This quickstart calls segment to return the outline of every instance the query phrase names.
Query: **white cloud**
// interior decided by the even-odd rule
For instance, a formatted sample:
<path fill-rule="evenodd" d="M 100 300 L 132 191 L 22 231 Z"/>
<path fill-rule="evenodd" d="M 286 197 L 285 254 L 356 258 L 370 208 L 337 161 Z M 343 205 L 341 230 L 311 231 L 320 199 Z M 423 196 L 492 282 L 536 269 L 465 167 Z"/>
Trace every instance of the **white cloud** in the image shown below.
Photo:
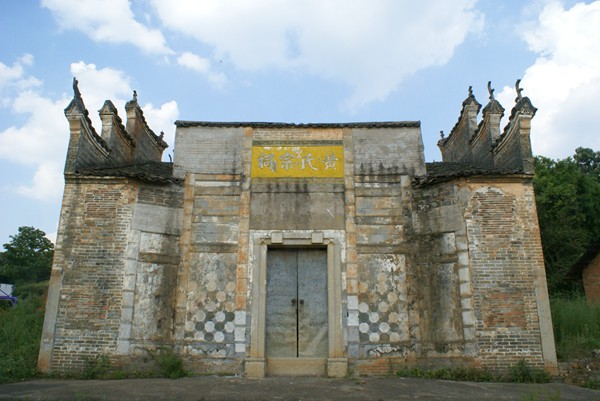
<path fill-rule="evenodd" d="M 158 134 L 163 131 L 165 134 L 164 140 L 171 146 L 165 152 L 162 158 L 168 160 L 167 154 L 172 153 L 173 149 L 175 128 L 174 121 L 178 119 L 179 115 L 179 111 L 177 103 L 174 100 L 169 102 L 165 103 L 158 108 L 156 108 L 150 103 L 144 105 L 143 107 L 144 115 L 148 124 L 155 133 Z"/>
<path fill-rule="evenodd" d="M 24 185 L 17 188 L 17 192 L 22 195 L 28 197 L 44 201 L 59 201 L 63 191 L 63 164 L 59 164 L 52 162 L 48 163 L 43 163 L 38 166 L 31 183 L 28 187 Z"/>
<path fill-rule="evenodd" d="M 58 231 L 54 231 L 52 232 L 48 232 L 45 234 L 46 238 L 47 238 L 54 244 L 56 244 L 57 232 Z"/>
<path fill-rule="evenodd" d="M 66 97 L 56 100 L 45 98 L 39 94 L 31 91 L 21 92 L 14 100 L 13 107 L 13 113 L 30 115 L 27 120 L 21 127 L 12 126 L 0 132 L 0 158 L 16 164 L 34 166 L 36 171 L 30 184 L 20 186 L 16 190 L 19 194 L 29 197 L 46 201 L 58 201 L 63 188 L 62 169 L 68 138 L 68 125 L 63 116 L 63 110 L 67 101 Z"/>
<path fill-rule="evenodd" d="M 27 90 L 17 94 L 10 102 L 13 113 L 27 115 L 27 119 L 23 125 L 9 127 L 0 133 L 0 158 L 16 164 L 34 166 L 36 170 L 29 184 L 19 186 L 15 191 L 24 196 L 47 201 L 59 201 L 63 187 L 63 169 L 69 137 L 68 124 L 63 112 L 70 99 L 65 95 L 57 99 L 48 98 L 35 91 Z M 101 126 L 97 111 L 102 105 L 105 99 L 111 99 L 124 119 L 124 104 L 132 93 L 129 78 L 121 71 L 106 67 L 99 70 L 95 65 L 81 61 L 71 64 L 71 73 L 78 77 L 80 89 L 94 126 L 99 133 Z M 155 130 L 164 130 L 167 134 L 166 141 L 173 144 L 173 122 L 179 115 L 176 101 L 170 101 L 156 108 L 151 103 L 143 107 L 149 125 Z M 20 76 L 27 75 L 21 71 Z"/>
<path fill-rule="evenodd" d="M 468 34 L 481 30 L 483 16 L 474 9 L 474 0 L 416 2 L 411 0 L 376 0 L 367 2 L 356 0 L 307 0 L 299 1 L 255 0 L 251 2 L 244 0 L 183 0 L 176 2 L 152 0 L 156 12 L 166 26 L 175 31 L 183 33 L 214 47 L 216 57 L 232 61 L 237 68 L 245 70 L 260 70 L 268 68 L 298 69 L 349 85 L 353 91 L 345 105 L 352 109 L 369 102 L 383 99 L 413 73 L 426 67 L 445 64 L 452 56 L 455 48 L 462 43 Z M 201 61 L 195 64 L 198 69 L 205 70 L 207 65 Z"/>
<path fill-rule="evenodd" d="M 526 70 L 522 81 L 523 93 L 528 96 L 539 110 L 532 124 L 532 145 L 534 153 L 554 158 L 562 158 L 572 155 L 577 146 L 591 147 L 596 150 L 600 149 L 600 136 L 598 135 L 597 98 L 600 93 L 600 28 L 600 0 L 587 4 L 579 3 L 566 10 L 559 2 L 553 1 L 544 7 L 536 22 L 523 32 L 523 37 L 530 49 L 538 54 L 536 62 Z M 506 99 L 515 97 L 514 89 L 506 87 L 499 97 L 501 102 Z"/>
<path fill-rule="evenodd" d="M 81 31 L 95 41 L 119 44 L 124 43 L 129 43 L 149 53 L 158 54 L 172 54 L 172 50 L 167 47 L 165 39 L 160 30 L 148 28 L 135 19 L 128 0 L 107 0 L 100 2 L 96 0 L 43 0 L 42 5 L 51 10 L 59 25 L 64 29 L 72 29 Z"/>
<path fill-rule="evenodd" d="M 68 102 L 66 98 L 55 100 L 48 99 L 35 92 L 27 91 L 21 93 L 14 99 L 13 112 L 17 114 L 25 114 L 30 116 L 21 127 L 12 126 L 0 133 L 0 158 L 13 162 L 25 165 L 36 165 L 64 159 L 68 137 L 68 124 L 64 118 L 63 109 Z"/>
<path fill-rule="evenodd" d="M 25 75 L 24 67 L 32 65 L 34 60 L 33 56 L 30 54 L 25 54 L 15 62 L 12 66 L 8 66 L 0 61 L 0 91 L 10 86 L 14 86 L 21 90 L 41 85 L 41 81 L 33 77 Z"/>
<path fill-rule="evenodd" d="M 178 57 L 177 62 L 180 65 L 190 69 L 202 75 L 205 75 L 212 85 L 218 88 L 223 87 L 227 80 L 225 74 L 221 73 L 216 73 L 212 71 L 211 64 L 209 60 L 189 52 L 184 52 Z"/>

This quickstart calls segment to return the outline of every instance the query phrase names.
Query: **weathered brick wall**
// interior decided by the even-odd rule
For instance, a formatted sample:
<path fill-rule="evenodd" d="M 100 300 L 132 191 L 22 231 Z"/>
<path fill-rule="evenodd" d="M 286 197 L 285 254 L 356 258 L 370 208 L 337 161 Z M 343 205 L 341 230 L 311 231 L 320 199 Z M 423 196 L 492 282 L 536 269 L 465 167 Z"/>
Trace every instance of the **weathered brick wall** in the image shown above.
<path fill-rule="evenodd" d="M 477 116 L 481 106 L 473 96 L 471 88 L 469 88 L 469 96 L 463 102 L 461 112 L 458 121 L 446 138 L 442 138 L 438 143 L 440 149 L 442 154 L 443 161 L 454 162 L 470 163 L 474 161 L 474 157 L 472 152 L 471 141 L 477 129 Z"/>
<path fill-rule="evenodd" d="M 161 161 L 163 150 L 164 149 L 160 144 L 161 140 L 157 140 L 157 135 L 148 128 L 145 127 L 139 130 L 142 132 L 137 133 L 133 133 L 136 145 L 133 153 L 134 160 L 139 162 L 154 161 Z M 163 146 L 166 148 L 166 142 Z"/>
<path fill-rule="evenodd" d="M 536 111 L 528 98 L 521 96 L 520 90 L 518 90 L 517 102 L 511 111 L 511 115 L 502 135 L 500 133 L 500 121 L 505 110 L 493 96 L 493 91 L 487 84 L 490 91 L 490 100 L 484 109 L 482 121 L 477 126 L 477 116 L 481 106 L 470 91 L 469 96 L 464 102 L 459 119 L 447 138 L 442 137 L 438 144 L 444 162 L 450 162 L 467 163 L 478 168 L 492 168 L 505 171 L 510 170 L 521 171 L 525 173 L 534 173 L 533 162 L 530 140 L 530 123 Z"/>
<path fill-rule="evenodd" d="M 477 128 L 475 135 L 470 142 L 471 151 L 473 160 L 477 161 L 477 165 L 483 168 L 494 168 L 494 161 L 492 155 L 492 149 L 493 143 L 492 130 L 498 130 L 497 126 L 495 126 L 488 116 L 488 118 L 484 118 Z"/>
<path fill-rule="evenodd" d="M 356 286 L 348 286 L 348 356 L 351 360 L 350 364 L 363 374 L 377 374 L 389 371 L 389 363 L 379 363 L 388 358 L 415 357 L 415 345 L 418 335 L 410 321 L 415 317 L 410 307 L 411 301 L 409 274 L 411 270 L 410 246 L 407 239 L 412 231 L 411 222 L 412 196 L 410 181 L 412 176 L 424 174 L 423 146 L 418 128 L 406 128 L 397 130 L 352 129 L 353 169 L 353 192 L 351 198 L 354 223 L 347 228 L 353 231 L 346 234 L 354 238 L 356 257 Z M 350 279 L 352 271 L 349 264 L 348 276 Z"/>
<path fill-rule="evenodd" d="M 461 202 L 459 190 L 455 183 L 449 182 L 415 190 L 414 236 L 412 237 L 414 253 L 413 285 L 419 317 L 419 329 L 421 340 L 419 357 L 424 358 L 428 357 L 470 358 L 476 355 L 474 332 L 474 323 L 467 240 L 464 222 L 462 218 Z"/>
<path fill-rule="evenodd" d="M 137 199 L 138 204 L 160 206 L 176 209 L 181 209 L 183 206 L 183 188 L 178 185 L 158 185 L 144 184 L 140 186 Z"/>
<path fill-rule="evenodd" d="M 119 335 L 119 343 L 118 354 L 129 355 L 145 354 L 145 350 L 152 350 L 172 344 L 174 331 L 175 299 L 177 284 L 177 273 L 180 261 L 180 240 L 182 221 L 183 187 L 176 185 L 160 186 L 141 183 L 128 238 L 127 258 L 125 267 L 123 287 L 123 307 Z"/>
<path fill-rule="evenodd" d="M 175 147 L 178 151 L 174 161 L 174 174 L 182 179 L 186 173 L 223 174 L 239 174 L 241 170 L 242 128 L 217 128 L 195 127 L 178 127 L 175 142 Z"/>
<path fill-rule="evenodd" d="M 133 99 L 127 102 L 125 107 L 127 118 L 125 127 L 127 132 L 133 139 L 135 146 L 133 149 L 133 159 L 138 162 L 156 161 L 160 161 L 162 156 L 163 150 L 168 146 L 161 137 L 159 137 L 151 130 L 146 121 L 142 110 L 137 101 L 137 95 L 134 90 Z"/>
<path fill-rule="evenodd" d="M 134 150 L 136 145 L 133 138 L 126 130 L 115 106 L 110 100 L 107 100 L 99 111 L 99 113 L 102 123 L 101 136 L 111 150 L 109 161 L 112 165 L 126 165 L 132 163 Z"/>
<path fill-rule="evenodd" d="M 415 220 L 416 244 L 415 265 L 412 271 L 419 302 L 421 345 L 421 357 L 438 356 L 473 358 L 477 364 L 496 370 L 506 370 L 523 358 L 533 366 L 552 368 L 553 352 L 544 342 L 544 337 L 553 337 L 547 331 L 550 324 L 540 325 L 540 315 L 547 319 L 548 301 L 543 272 L 544 267 L 531 182 L 508 178 L 504 181 L 481 181 L 457 180 L 428 186 L 417 191 Z"/>
<path fill-rule="evenodd" d="M 123 166 L 135 162 L 141 163 L 161 161 L 163 150 L 168 147 L 162 136 L 157 136 L 147 125 L 142 110 L 137 103 L 136 97 L 126 104 L 127 120 L 127 127 L 124 126 L 112 102 L 107 100 L 99 112 L 102 121 L 101 136 L 96 132 L 89 118 L 89 112 L 85 107 L 83 100 L 76 89 L 75 97 L 65 111 L 70 127 L 70 138 L 65 169 L 65 173 L 70 174 L 76 173 L 83 168 L 110 166 Z"/>
<path fill-rule="evenodd" d="M 350 347 L 349 357 L 359 359 L 398 356 L 406 357 L 414 353 L 414 332 L 410 332 L 409 316 L 408 271 L 410 267 L 407 257 L 408 249 L 406 239 L 406 231 L 410 231 L 410 198 L 410 180 L 408 175 L 389 174 L 389 175 L 368 175 L 356 176 L 355 189 L 356 215 L 356 245 L 358 274 L 357 299 L 357 310 L 352 318 L 357 321 L 358 328 L 357 351 Z M 361 368 L 364 374 L 375 367 L 370 364 L 364 364 Z M 354 148 L 360 153 L 361 148 Z"/>
<path fill-rule="evenodd" d="M 497 165 L 509 168 L 511 167 L 518 168 L 522 165 L 523 158 L 518 130 L 511 130 L 503 137 L 503 141 L 494 149 L 494 160 Z"/>
<path fill-rule="evenodd" d="M 583 270 L 582 274 L 583 278 L 583 282 L 587 300 L 590 303 L 600 303 L 600 257 L 596 256 L 592 262 Z"/>
<path fill-rule="evenodd" d="M 344 225 L 344 188 L 342 182 L 319 183 L 314 180 L 303 179 L 290 182 L 262 183 L 252 183 L 252 198 L 250 216 L 250 229 L 258 229 L 284 230 L 289 229 L 342 229 Z"/>
<path fill-rule="evenodd" d="M 494 168 L 495 162 L 492 153 L 492 149 L 496 146 L 496 142 L 500 137 L 500 121 L 504 113 L 504 109 L 497 100 L 496 101 L 491 94 L 490 100 L 483 110 L 483 117 L 476 130 L 470 142 L 471 152 L 474 164 L 483 168 Z"/>
<path fill-rule="evenodd" d="M 82 368 L 86 359 L 103 353 L 110 354 L 116 350 L 121 314 L 122 287 L 128 234 L 132 215 L 132 208 L 137 188 L 123 181 L 101 180 L 97 181 L 67 180 L 61 215 L 62 224 L 59 228 L 52 275 L 63 275 L 55 327 L 51 366 L 52 370 L 65 371 Z"/>
<path fill-rule="evenodd" d="M 454 233 L 441 233 L 421 237 L 416 245 L 417 249 L 416 262 L 411 272 L 414 295 L 418 307 L 420 336 L 420 357 L 464 356 L 465 346 L 463 331 L 463 325 L 459 276 L 459 266 Z"/>
<path fill-rule="evenodd" d="M 81 168 L 97 165 L 106 164 L 109 157 L 109 150 L 106 144 L 98 134 L 94 130 L 89 119 L 88 119 L 83 111 L 79 109 L 77 104 L 73 102 L 65 112 L 69 121 L 70 131 L 70 137 L 65 165 L 65 173 L 74 173 Z"/>
<path fill-rule="evenodd" d="M 522 177 L 464 178 L 419 187 L 413 178 L 426 172 L 418 127 L 356 128 L 199 126 L 178 127 L 175 172 L 186 184 L 153 185 L 120 179 L 67 179 L 49 300 L 57 319 L 47 318 L 43 345 L 41 360 L 51 361 L 53 370 L 80 369 L 86 357 L 107 353 L 122 363 L 137 363 L 147 352 L 167 345 L 182 355 L 195 371 L 242 373 L 242 362 L 255 351 L 257 294 L 254 274 L 260 242 L 287 237 L 292 245 L 307 237 L 301 246 L 326 246 L 319 236 L 329 235 L 328 271 L 336 271 L 338 309 L 329 309 L 330 316 L 340 313 L 339 343 L 331 359 L 348 359 L 349 366 L 364 374 L 386 373 L 399 364 L 417 363 L 431 367 L 452 364 L 480 365 L 502 371 L 523 358 L 535 366 L 548 366 L 548 348 L 544 351 L 547 305 L 540 240 L 531 183 Z M 269 179 L 251 176 L 251 149 L 255 146 L 285 146 L 289 143 L 343 147 L 344 176 Z M 462 122 L 472 124 L 470 115 Z"/>
<path fill-rule="evenodd" d="M 532 187 L 530 183 L 476 183 L 462 188 L 469 191 L 470 197 L 465 210 L 465 217 L 471 265 L 473 295 L 480 362 L 484 366 L 504 371 L 524 358 L 531 366 L 544 367 L 541 337 L 552 333 L 541 333 L 538 314 L 541 307 L 536 294 L 537 271 L 544 268 Z"/>
<path fill-rule="evenodd" d="M 77 169 L 93 166 L 101 163 L 105 163 L 107 159 L 105 151 L 92 137 L 94 134 L 90 131 L 83 129 L 80 135 L 80 140 L 77 151 L 77 160 L 75 165 Z"/>
<path fill-rule="evenodd" d="M 494 163 L 497 167 L 519 169 L 523 169 L 524 173 L 534 173 L 533 159 L 529 134 L 530 128 L 530 116 L 519 117 L 517 121 L 514 121 L 512 125 L 508 128 L 501 138 L 500 142 L 494 147 L 493 151 Z"/>
<path fill-rule="evenodd" d="M 473 161 L 472 150 L 470 144 L 470 140 L 474 131 L 470 130 L 473 124 L 465 118 L 460 120 L 447 138 L 443 139 L 444 143 L 440 148 L 442 155 L 442 160 L 448 162 L 456 162 L 469 163 Z"/>
<path fill-rule="evenodd" d="M 176 185 L 162 186 L 137 183 L 123 179 L 68 178 L 65 189 L 50 289 L 48 313 L 46 319 L 39 364 L 42 368 L 61 372 L 82 369 L 86 361 L 101 354 L 110 356 L 116 362 L 126 365 L 132 362 L 138 354 L 147 355 L 145 350 L 154 349 L 172 342 L 177 267 L 179 263 L 179 239 L 181 223 L 182 188 Z"/>
<path fill-rule="evenodd" d="M 352 128 L 352 133 L 354 145 L 354 162 L 355 174 L 390 173 L 408 175 L 423 175 L 425 171 L 424 152 L 423 144 L 419 128 L 413 127 L 409 128 L 386 129 L 368 128 Z"/>
<path fill-rule="evenodd" d="M 230 373 L 239 372 L 239 363 L 235 361 L 236 351 L 236 324 L 245 322 L 239 322 L 236 305 L 238 244 L 239 234 L 241 182 L 239 176 L 194 174 L 194 180 L 187 180 L 190 215 L 186 214 L 184 225 L 189 226 L 189 235 L 185 244 L 188 254 L 184 255 L 182 270 L 179 276 L 179 290 L 182 296 L 178 304 L 181 329 L 177 340 L 182 342 L 184 356 L 190 357 L 190 363 L 199 371 L 215 372 L 224 371 Z"/>

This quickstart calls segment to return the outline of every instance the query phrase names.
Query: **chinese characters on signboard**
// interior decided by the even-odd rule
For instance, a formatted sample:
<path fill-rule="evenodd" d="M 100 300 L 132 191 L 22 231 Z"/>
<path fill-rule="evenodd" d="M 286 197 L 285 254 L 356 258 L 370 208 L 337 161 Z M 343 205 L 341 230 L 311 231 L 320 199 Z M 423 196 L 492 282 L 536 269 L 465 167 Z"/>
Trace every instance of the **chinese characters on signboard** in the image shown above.
<path fill-rule="evenodd" d="M 343 146 L 253 146 L 252 151 L 252 158 L 251 177 L 295 177 L 299 178 L 304 177 L 344 177 Z"/>

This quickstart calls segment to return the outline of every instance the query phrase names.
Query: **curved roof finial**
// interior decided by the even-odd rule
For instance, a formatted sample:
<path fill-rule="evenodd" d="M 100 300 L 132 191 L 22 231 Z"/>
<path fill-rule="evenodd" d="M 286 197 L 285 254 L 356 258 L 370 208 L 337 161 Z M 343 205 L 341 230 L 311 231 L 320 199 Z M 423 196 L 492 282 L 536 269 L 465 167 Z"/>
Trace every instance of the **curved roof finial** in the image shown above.
<path fill-rule="evenodd" d="M 473 97 L 474 96 L 473 93 L 472 86 L 469 86 L 468 91 L 468 93 L 469 97 Z"/>
<path fill-rule="evenodd" d="M 520 86 L 521 79 L 517 79 L 516 84 L 515 82 L 515 87 L 517 94 L 517 98 L 514 100 L 518 101 L 522 99 L 522 93 L 521 93 L 523 90 Z"/>
<path fill-rule="evenodd" d="M 80 99 L 82 98 L 81 93 L 78 87 L 78 80 L 75 78 L 77 77 L 73 77 L 73 87 L 74 97 L 78 99 Z"/>
<path fill-rule="evenodd" d="M 489 99 L 490 101 L 495 100 L 494 93 L 494 89 L 492 89 L 491 85 L 491 81 L 488 81 L 487 86 L 489 94 Z"/>
<path fill-rule="evenodd" d="M 133 99 L 131 100 L 137 101 L 137 91 L 135 90 L 133 90 Z"/>
<path fill-rule="evenodd" d="M 444 131 L 442 130 L 440 130 L 440 138 L 443 139 L 444 139 Z"/>

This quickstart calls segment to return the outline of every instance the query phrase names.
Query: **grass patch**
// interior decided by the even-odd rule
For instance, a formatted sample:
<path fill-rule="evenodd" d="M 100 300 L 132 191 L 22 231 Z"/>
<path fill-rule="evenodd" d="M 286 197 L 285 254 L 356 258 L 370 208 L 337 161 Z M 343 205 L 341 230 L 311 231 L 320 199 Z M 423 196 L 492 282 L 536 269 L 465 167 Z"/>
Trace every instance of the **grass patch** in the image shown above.
<path fill-rule="evenodd" d="M 82 379 L 95 379 L 105 377 L 109 373 L 110 367 L 110 361 L 108 356 L 104 354 L 100 354 L 93 357 L 89 357 L 85 358 L 84 365 L 82 372 Z"/>
<path fill-rule="evenodd" d="M 512 367 L 511 367 L 508 379 L 508 381 L 512 382 L 521 383 L 546 383 L 550 382 L 552 378 L 549 373 L 542 369 L 532 367 L 526 364 L 525 360 L 522 360 Z"/>
<path fill-rule="evenodd" d="M 551 300 L 551 308 L 556 346 L 557 356 L 560 360 L 577 359 L 590 357 L 593 349 L 600 348 L 600 304 L 587 304 L 585 298 L 580 296 L 575 298 L 560 298 Z"/>
<path fill-rule="evenodd" d="M 560 401 L 560 391 L 557 389 L 556 391 L 551 393 L 547 391 L 543 392 L 542 394 L 538 391 L 532 390 L 527 394 L 521 396 L 521 401 Z"/>
<path fill-rule="evenodd" d="M 470 368 L 464 368 L 460 367 L 456 368 L 442 368 L 431 370 L 426 370 L 415 367 L 405 368 L 397 370 L 396 375 L 402 377 L 411 377 L 429 379 L 451 380 L 458 381 L 491 382 L 501 381 L 499 376 L 496 376 L 484 369 Z"/>
<path fill-rule="evenodd" d="M 596 390 L 600 390 L 600 380 L 589 378 L 582 384 L 582 387 Z"/>
<path fill-rule="evenodd" d="M 552 378 L 545 370 L 529 366 L 523 359 L 511 368 L 509 374 L 504 376 L 494 374 L 484 369 L 458 367 L 456 368 L 443 368 L 431 370 L 425 370 L 415 367 L 401 369 L 396 372 L 397 376 L 406 377 L 460 381 L 487 382 L 506 382 L 529 383 L 545 383 L 550 382 Z"/>
<path fill-rule="evenodd" d="M 44 282 L 15 288 L 15 294 L 20 298 L 16 306 L 3 306 L 0 310 L 0 383 L 22 380 L 37 377 L 37 365 L 44 315 L 45 294 L 48 283 Z"/>
<path fill-rule="evenodd" d="M 183 366 L 183 361 L 182 357 L 174 353 L 170 350 L 162 349 L 160 353 L 156 356 L 156 360 L 159 366 L 160 370 L 162 376 L 173 379 L 184 377 L 188 375 Z"/>

